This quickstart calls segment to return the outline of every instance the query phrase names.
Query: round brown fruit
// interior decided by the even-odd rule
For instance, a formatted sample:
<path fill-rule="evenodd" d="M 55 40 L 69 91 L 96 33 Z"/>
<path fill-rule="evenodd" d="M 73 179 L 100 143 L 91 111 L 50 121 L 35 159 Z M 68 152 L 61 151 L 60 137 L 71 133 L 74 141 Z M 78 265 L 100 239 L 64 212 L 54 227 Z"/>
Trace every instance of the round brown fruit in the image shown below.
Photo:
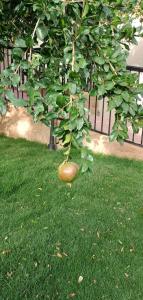
<path fill-rule="evenodd" d="M 79 170 L 79 168 L 78 164 L 77 164 L 73 162 L 65 162 L 60 165 L 59 165 L 58 169 L 58 173 L 59 179 L 65 182 L 69 183 L 73 181 L 77 175 Z"/>

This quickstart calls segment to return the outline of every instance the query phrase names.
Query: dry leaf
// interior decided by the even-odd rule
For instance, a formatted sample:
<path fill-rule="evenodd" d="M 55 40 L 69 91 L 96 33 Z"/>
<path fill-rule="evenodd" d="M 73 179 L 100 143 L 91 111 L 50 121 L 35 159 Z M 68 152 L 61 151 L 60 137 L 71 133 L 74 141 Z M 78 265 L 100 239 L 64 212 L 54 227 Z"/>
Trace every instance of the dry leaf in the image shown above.
<path fill-rule="evenodd" d="M 122 241 L 118 240 L 119 244 L 122 245 L 123 244 Z"/>
<path fill-rule="evenodd" d="M 56 255 L 57 257 L 62 258 L 62 254 L 58 252 Z"/>
<path fill-rule="evenodd" d="M 100 234 L 98 230 L 97 233 L 97 237 L 100 238 Z"/>
<path fill-rule="evenodd" d="M 4 255 L 6 255 L 12 252 L 11 251 L 10 249 L 6 249 L 2 251 L 3 256 Z"/>
<path fill-rule="evenodd" d="M 64 252 L 63 251 L 63 255 L 67 257 L 68 257 L 68 254 Z"/>
<path fill-rule="evenodd" d="M 78 283 L 81 283 L 83 280 L 83 276 L 79 276 L 78 281 Z"/>
<path fill-rule="evenodd" d="M 14 272 L 8 272 L 6 273 L 7 277 L 12 277 L 13 273 Z"/>
<path fill-rule="evenodd" d="M 74 293 L 70 293 L 69 296 L 71 298 L 75 297 L 77 295 Z"/>
<path fill-rule="evenodd" d="M 67 183 L 67 186 L 70 188 L 72 188 L 72 183 Z"/>
<path fill-rule="evenodd" d="M 84 232 L 84 228 L 81 228 L 80 231 Z"/>
<path fill-rule="evenodd" d="M 125 273 L 125 277 L 128 278 L 129 277 L 128 273 Z"/>

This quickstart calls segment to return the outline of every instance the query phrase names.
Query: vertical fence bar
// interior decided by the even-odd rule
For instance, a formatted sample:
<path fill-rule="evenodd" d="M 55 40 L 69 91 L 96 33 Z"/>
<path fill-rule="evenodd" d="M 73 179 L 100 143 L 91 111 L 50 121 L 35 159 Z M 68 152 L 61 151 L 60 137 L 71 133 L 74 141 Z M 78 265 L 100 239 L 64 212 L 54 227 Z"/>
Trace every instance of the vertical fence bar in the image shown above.
<path fill-rule="evenodd" d="M 90 94 L 88 94 L 88 121 L 90 121 L 90 110 L 91 98 Z"/>
<path fill-rule="evenodd" d="M 54 124 L 54 120 L 52 120 L 51 123 L 50 131 L 50 135 L 48 147 L 49 150 L 56 150 L 57 148 L 55 141 L 55 137 L 53 136 Z"/>
<path fill-rule="evenodd" d="M 88 96 L 88 121 L 90 121 L 91 106 L 91 100 L 90 91 L 92 87 L 92 78 L 91 80 L 92 73 L 92 69 L 91 69 L 89 82 L 87 82 L 87 86 Z"/>
<path fill-rule="evenodd" d="M 108 135 L 110 135 L 111 129 L 111 110 L 109 114 L 109 118 L 108 131 Z"/>
<path fill-rule="evenodd" d="M 95 114 L 94 125 L 94 129 L 96 132 L 96 128 L 97 114 L 97 102 L 98 100 L 96 95 L 95 106 Z"/>
<path fill-rule="evenodd" d="M 102 111 L 102 115 L 101 126 L 101 132 L 103 132 L 104 116 L 104 112 L 105 102 L 105 97 L 103 97 Z"/>
<path fill-rule="evenodd" d="M 141 140 L 141 145 L 143 145 L 143 130 L 142 128 Z"/>

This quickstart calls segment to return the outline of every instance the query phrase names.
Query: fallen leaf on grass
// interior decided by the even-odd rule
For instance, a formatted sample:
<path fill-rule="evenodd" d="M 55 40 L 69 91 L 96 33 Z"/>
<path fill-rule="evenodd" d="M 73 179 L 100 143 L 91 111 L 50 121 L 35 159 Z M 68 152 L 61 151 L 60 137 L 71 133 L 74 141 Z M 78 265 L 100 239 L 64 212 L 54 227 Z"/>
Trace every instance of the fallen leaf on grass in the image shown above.
<path fill-rule="evenodd" d="M 84 228 L 80 228 L 80 231 L 84 232 Z"/>
<path fill-rule="evenodd" d="M 97 233 L 97 237 L 100 238 L 100 234 L 98 230 Z"/>
<path fill-rule="evenodd" d="M 79 276 L 78 281 L 78 283 L 81 283 L 83 280 L 83 276 Z"/>
<path fill-rule="evenodd" d="M 52 256 L 60 258 L 67 257 L 68 257 L 68 254 L 64 252 L 63 253 L 57 252 L 57 253 L 52 255 Z"/>
<path fill-rule="evenodd" d="M 68 254 L 64 252 L 63 251 L 63 255 L 67 257 L 68 257 Z"/>
<path fill-rule="evenodd" d="M 6 273 L 7 277 L 12 277 L 13 273 L 14 272 L 8 272 Z"/>
<path fill-rule="evenodd" d="M 34 263 L 35 268 L 37 268 L 38 264 L 39 263 L 35 262 Z"/>
<path fill-rule="evenodd" d="M 7 255 L 11 253 L 11 250 L 10 249 L 6 249 L 2 251 L 3 256 L 4 255 Z"/>
<path fill-rule="evenodd" d="M 72 184 L 71 183 L 67 183 L 67 187 L 72 188 Z"/>
<path fill-rule="evenodd" d="M 71 293 L 68 295 L 70 299 L 71 298 L 72 298 L 76 296 L 76 294 L 75 293 Z"/>
<path fill-rule="evenodd" d="M 62 254 L 58 252 L 56 255 L 58 258 L 63 258 Z"/>
<path fill-rule="evenodd" d="M 119 244 L 122 245 L 123 244 L 122 241 L 118 240 Z"/>

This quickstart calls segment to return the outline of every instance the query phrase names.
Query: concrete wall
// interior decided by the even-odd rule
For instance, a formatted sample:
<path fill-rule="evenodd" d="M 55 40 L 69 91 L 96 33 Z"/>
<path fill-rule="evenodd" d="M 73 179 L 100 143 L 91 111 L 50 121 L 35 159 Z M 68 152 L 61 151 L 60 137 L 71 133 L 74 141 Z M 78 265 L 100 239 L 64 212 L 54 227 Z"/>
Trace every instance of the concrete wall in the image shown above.
<path fill-rule="evenodd" d="M 28 140 L 41 142 L 42 143 L 48 144 L 49 138 L 49 128 L 44 125 L 45 124 L 38 123 L 34 123 L 32 117 L 22 108 L 14 108 L 11 104 L 5 116 L 6 117 L 0 117 L 0 134 L 4 134 L 4 135 L 16 138 L 24 138 Z"/>

